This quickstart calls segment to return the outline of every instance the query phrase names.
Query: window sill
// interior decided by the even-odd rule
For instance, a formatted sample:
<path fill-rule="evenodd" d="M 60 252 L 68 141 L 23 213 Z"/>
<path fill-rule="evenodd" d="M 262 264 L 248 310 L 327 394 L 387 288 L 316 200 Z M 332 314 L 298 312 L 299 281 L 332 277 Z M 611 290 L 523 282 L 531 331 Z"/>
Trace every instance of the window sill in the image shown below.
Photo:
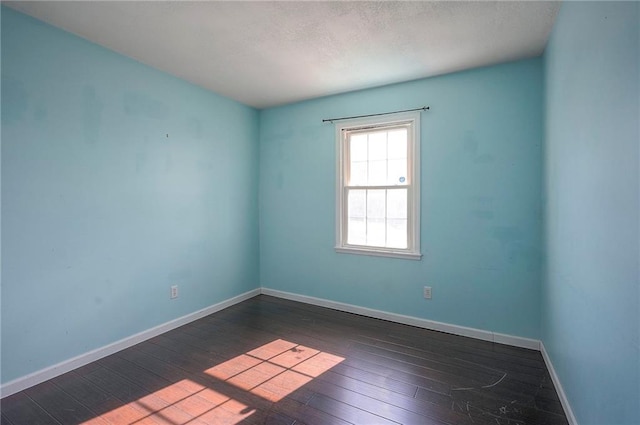
<path fill-rule="evenodd" d="M 347 247 L 335 247 L 335 251 L 338 253 L 361 255 L 384 257 L 396 258 L 412 260 L 421 260 L 423 254 L 419 253 L 415 253 L 395 251 L 377 250 L 372 250 L 363 248 Z"/>

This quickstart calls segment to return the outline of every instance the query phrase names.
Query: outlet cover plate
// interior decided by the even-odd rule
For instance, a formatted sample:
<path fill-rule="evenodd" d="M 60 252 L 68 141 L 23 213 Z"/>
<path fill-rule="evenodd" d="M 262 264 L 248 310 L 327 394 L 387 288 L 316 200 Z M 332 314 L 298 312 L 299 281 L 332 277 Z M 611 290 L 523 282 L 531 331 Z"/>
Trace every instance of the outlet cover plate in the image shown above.
<path fill-rule="evenodd" d="M 432 288 L 428 286 L 425 286 L 423 289 L 423 295 L 425 299 L 431 299 L 432 297 Z"/>

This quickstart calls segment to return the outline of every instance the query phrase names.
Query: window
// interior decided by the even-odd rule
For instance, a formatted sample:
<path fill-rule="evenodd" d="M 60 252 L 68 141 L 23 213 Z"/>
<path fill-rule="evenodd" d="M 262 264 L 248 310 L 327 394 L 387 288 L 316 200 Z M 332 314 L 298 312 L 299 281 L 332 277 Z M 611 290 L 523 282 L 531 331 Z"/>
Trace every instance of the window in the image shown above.
<path fill-rule="evenodd" d="M 419 113 L 402 113 L 387 116 L 341 122 L 336 125 L 337 139 L 337 167 L 336 252 L 420 259 L 419 199 L 420 165 L 419 144 L 420 138 Z"/>

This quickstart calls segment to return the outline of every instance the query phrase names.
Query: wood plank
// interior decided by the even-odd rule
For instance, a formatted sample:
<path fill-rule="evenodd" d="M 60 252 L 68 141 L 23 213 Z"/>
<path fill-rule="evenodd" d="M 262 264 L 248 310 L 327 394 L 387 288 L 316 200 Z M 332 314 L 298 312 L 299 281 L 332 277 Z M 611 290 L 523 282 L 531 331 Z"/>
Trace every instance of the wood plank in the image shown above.
<path fill-rule="evenodd" d="M 5 417 L 14 425 L 28 424 L 33 425 L 61 425 L 61 423 L 52 416 L 39 405 L 36 403 L 23 391 L 2 399 L 2 416 Z"/>
<path fill-rule="evenodd" d="M 5 415 L 4 413 L 0 413 L 0 424 L 3 425 L 14 425 Z M 0 409 L 1 411 L 1 406 Z"/>
<path fill-rule="evenodd" d="M 73 423 L 89 423 L 92 425 L 109 425 L 96 414 L 65 392 L 60 390 L 52 381 L 47 381 L 24 391 L 29 397 L 62 424 Z"/>
<path fill-rule="evenodd" d="M 320 380 L 325 381 L 339 387 L 379 401 L 386 404 L 423 416 L 437 423 L 458 424 L 469 424 L 473 423 L 467 416 L 450 410 L 451 397 L 440 395 L 444 400 L 434 403 L 401 394 L 338 374 L 332 371 L 330 371 L 318 377 Z M 424 418 L 417 423 L 429 423 Z M 315 390 L 313 384 L 310 389 Z"/>
<path fill-rule="evenodd" d="M 386 425 L 397 424 L 401 422 L 392 421 L 364 410 L 320 394 L 316 394 L 309 402 L 309 406 L 313 407 L 319 410 L 343 420 L 349 422 L 356 424 L 381 425 Z"/>
<path fill-rule="evenodd" d="M 53 383 L 91 410 L 95 412 L 108 423 L 116 425 L 123 424 L 130 424 L 139 421 L 148 416 L 148 414 L 134 408 L 86 380 L 73 371 L 53 379 Z"/>
<path fill-rule="evenodd" d="M 303 418 L 304 422 L 300 421 L 296 421 L 295 424 L 304 423 L 308 425 L 343 425 L 354 424 L 354 422 L 349 422 L 324 412 L 306 404 L 286 397 L 274 406 L 274 410 L 280 412 L 284 412 L 294 418 Z"/>

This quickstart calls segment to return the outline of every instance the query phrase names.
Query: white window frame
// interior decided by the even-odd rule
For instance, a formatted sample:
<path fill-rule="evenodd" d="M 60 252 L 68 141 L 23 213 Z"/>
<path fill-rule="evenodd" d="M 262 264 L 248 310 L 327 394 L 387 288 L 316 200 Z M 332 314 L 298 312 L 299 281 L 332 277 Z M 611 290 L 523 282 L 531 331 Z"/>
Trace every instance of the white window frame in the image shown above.
<path fill-rule="evenodd" d="M 344 253 L 420 260 L 422 256 L 420 248 L 420 112 L 405 112 L 382 116 L 345 120 L 336 123 L 336 153 L 337 158 L 336 171 L 336 252 Z M 347 150 L 347 132 L 370 127 L 373 131 L 374 127 L 386 127 L 408 123 L 409 127 L 407 144 L 408 152 L 408 201 L 408 209 L 407 214 L 408 244 L 407 249 L 399 249 L 361 245 L 347 245 L 347 197 L 346 182 L 349 154 Z"/>

